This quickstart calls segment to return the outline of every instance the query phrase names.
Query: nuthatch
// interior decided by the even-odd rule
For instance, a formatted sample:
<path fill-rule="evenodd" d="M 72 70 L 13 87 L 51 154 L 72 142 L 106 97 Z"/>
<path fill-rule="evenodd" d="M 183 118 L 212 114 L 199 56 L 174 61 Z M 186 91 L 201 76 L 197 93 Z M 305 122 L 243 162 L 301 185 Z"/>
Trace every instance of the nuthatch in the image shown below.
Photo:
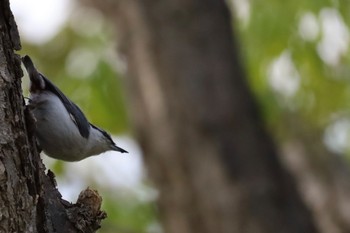
<path fill-rule="evenodd" d="M 36 120 L 35 133 L 40 147 L 48 156 L 65 161 L 78 161 L 93 155 L 96 155 L 111 150 L 118 151 L 122 153 L 127 153 L 127 151 L 117 146 L 108 133 L 88 122 L 85 116 L 78 106 L 66 97 L 56 86 L 37 70 L 29 56 L 24 56 L 22 59 L 30 78 L 30 93 L 29 108 L 32 112 Z"/>

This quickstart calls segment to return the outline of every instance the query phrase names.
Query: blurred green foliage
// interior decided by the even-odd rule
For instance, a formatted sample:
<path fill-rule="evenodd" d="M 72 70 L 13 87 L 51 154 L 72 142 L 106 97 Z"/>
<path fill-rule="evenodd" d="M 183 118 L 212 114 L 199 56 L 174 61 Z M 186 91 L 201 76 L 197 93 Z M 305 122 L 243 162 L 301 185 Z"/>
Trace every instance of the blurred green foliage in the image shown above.
<path fill-rule="evenodd" d="M 315 1 L 276 1 L 272 0 L 266 1 L 250 0 L 250 8 L 249 19 L 236 21 L 235 28 L 239 38 L 239 44 L 251 87 L 256 95 L 266 120 L 275 131 L 277 127 L 283 127 L 283 114 L 293 113 L 298 116 L 300 120 L 311 127 L 322 131 L 339 116 L 349 118 L 350 100 L 350 76 L 348 47 L 350 42 L 347 36 L 340 38 L 346 45 L 345 51 L 341 54 L 338 62 L 334 64 L 328 64 L 320 55 L 320 48 L 322 40 L 327 37 L 337 37 L 336 32 L 338 28 L 337 22 L 332 21 L 335 35 L 325 35 L 330 32 L 325 31 L 325 19 L 329 20 L 333 17 L 329 12 L 336 13 L 348 32 L 349 16 L 349 2 L 325 0 Z M 284 92 L 280 93 L 272 88 L 269 79 L 269 66 L 285 52 L 290 54 L 291 61 L 299 77 L 299 84 L 295 94 L 285 97 Z M 316 26 L 317 33 L 314 39 L 307 40 L 300 34 L 301 21 L 306 14 L 313 16 L 316 21 Z M 342 41 L 338 42 L 334 39 L 334 42 L 330 41 L 328 46 L 336 48 Z M 289 134 L 284 127 L 282 134 Z M 289 74 L 282 73 L 281 76 Z"/>
<path fill-rule="evenodd" d="M 106 233 L 124 232 L 133 233 L 144 233 L 149 232 L 152 223 L 156 224 L 157 220 L 154 215 L 155 211 L 155 204 L 151 205 L 147 203 L 138 202 L 133 199 L 122 202 L 116 202 L 116 198 L 110 197 L 108 198 L 104 198 L 103 203 L 103 209 L 108 213 L 108 217 L 103 223 L 103 232 Z"/>

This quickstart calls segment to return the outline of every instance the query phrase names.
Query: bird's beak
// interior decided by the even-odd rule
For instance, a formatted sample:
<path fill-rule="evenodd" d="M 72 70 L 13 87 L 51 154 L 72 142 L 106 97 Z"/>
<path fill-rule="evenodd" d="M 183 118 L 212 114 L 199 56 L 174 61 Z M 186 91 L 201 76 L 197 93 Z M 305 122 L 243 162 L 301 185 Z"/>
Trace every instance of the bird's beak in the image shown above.
<path fill-rule="evenodd" d="M 112 145 L 111 148 L 111 150 L 117 151 L 123 153 L 127 153 L 129 152 L 115 145 Z"/>

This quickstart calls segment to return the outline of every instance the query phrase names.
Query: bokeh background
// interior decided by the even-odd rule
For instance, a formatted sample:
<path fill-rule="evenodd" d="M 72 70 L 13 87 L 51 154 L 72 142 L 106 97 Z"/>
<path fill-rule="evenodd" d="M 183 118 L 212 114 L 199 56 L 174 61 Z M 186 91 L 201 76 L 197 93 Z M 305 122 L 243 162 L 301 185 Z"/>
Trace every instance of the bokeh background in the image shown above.
<path fill-rule="evenodd" d="M 116 33 L 114 28 L 101 12 L 85 5 L 82 1 L 58 0 L 33 0 L 29 1 L 11 0 L 11 6 L 20 32 L 23 48 L 19 53 L 31 55 L 38 68 L 68 96 L 82 108 L 91 122 L 109 131 L 121 147 L 129 151 L 129 155 L 110 152 L 75 163 L 65 163 L 42 156 L 46 165 L 57 175 L 58 187 L 65 199 L 74 202 L 81 190 L 88 186 L 98 189 L 104 200 L 103 208 L 109 215 L 100 232 L 161 232 L 155 203 L 158 193 L 147 178 L 147 170 L 143 165 L 141 152 L 134 139 L 128 119 L 128 113 L 123 86 L 126 63 L 117 53 Z M 348 46 L 350 41 L 349 24 L 350 2 L 328 0 L 306 1 L 299 0 L 289 1 L 228 0 L 227 3 L 232 10 L 234 25 L 242 58 L 250 85 L 261 108 L 267 127 L 281 150 L 294 150 L 292 142 L 302 143 L 307 151 L 321 150 L 325 153 L 335 154 L 348 160 L 350 149 L 350 73 Z M 28 78 L 23 78 L 23 90 L 28 93 Z"/>

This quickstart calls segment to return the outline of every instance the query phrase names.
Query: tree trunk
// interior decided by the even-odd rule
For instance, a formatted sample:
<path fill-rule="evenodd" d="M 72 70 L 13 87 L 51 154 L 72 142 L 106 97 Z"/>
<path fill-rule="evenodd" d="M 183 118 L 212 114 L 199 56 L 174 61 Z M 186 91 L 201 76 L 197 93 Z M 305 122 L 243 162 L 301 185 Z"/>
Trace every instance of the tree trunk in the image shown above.
<path fill-rule="evenodd" d="M 52 172 L 45 173 L 45 168 L 36 149 L 35 138 L 32 134 L 34 125 L 34 120 L 25 108 L 21 87 L 21 81 L 22 73 L 20 56 L 13 52 L 21 48 L 19 36 L 14 18 L 10 9 L 8 0 L 0 0 L 0 211 L 0 232 L 38 232 L 42 233 L 61 232 L 95 232 L 99 227 L 100 222 L 106 215 L 100 211 L 101 199 L 95 191 L 88 189 L 81 193 L 76 204 L 69 203 L 61 199 L 61 195 L 56 188 L 55 180 Z"/>
<path fill-rule="evenodd" d="M 233 35 L 230 15 L 224 1 L 200 0 L 168 0 L 158 1 L 120 0 L 91 3 L 97 5 L 118 24 L 118 31 L 121 53 L 127 58 L 127 70 L 130 99 L 129 106 L 135 127 L 137 138 L 143 149 L 150 176 L 160 191 L 159 203 L 160 215 L 166 233 L 216 232 L 231 233 L 269 233 L 273 232 L 288 233 L 317 232 L 311 215 L 301 200 L 293 181 L 280 164 L 273 142 L 265 130 L 256 105 L 245 81 L 245 75 L 240 64 L 238 47 Z"/>

